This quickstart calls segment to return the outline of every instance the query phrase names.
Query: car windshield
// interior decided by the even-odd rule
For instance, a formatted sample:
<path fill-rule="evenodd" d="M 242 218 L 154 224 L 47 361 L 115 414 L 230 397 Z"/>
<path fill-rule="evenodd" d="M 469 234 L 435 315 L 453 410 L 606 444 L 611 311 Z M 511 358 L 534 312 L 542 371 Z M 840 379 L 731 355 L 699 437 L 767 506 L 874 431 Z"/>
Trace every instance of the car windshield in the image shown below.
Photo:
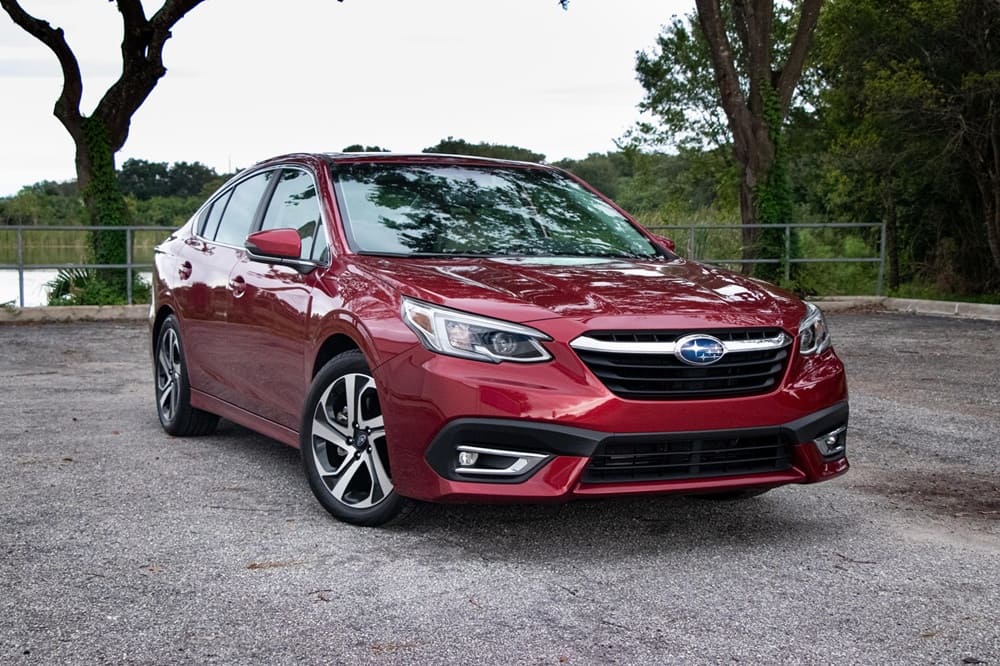
<path fill-rule="evenodd" d="M 573 180 L 558 173 L 542 169 L 512 167 L 364 163 L 331 166 L 344 225 L 355 250 L 364 253 L 423 256 L 565 256 L 655 258 L 659 252 L 620 212 Z"/>

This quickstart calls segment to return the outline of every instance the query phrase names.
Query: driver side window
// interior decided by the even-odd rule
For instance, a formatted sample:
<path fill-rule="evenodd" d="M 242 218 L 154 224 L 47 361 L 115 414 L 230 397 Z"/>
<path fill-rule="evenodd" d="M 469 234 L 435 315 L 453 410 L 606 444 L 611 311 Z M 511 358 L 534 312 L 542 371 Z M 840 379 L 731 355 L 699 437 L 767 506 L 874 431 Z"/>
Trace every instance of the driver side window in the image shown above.
<path fill-rule="evenodd" d="M 291 228 L 298 233 L 302 243 L 300 259 L 318 261 L 326 246 L 326 236 L 322 229 L 323 225 L 316 186 L 311 174 L 302 170 L 289 168 L 282 171 L 280 179 L 270 200 L 261 225 L 261 230 Z"/>
<path fill-rule="evenodd" d="M 232 191 L 214 236 L 214 241 L 238 247 L 242 247 L 252 225 L 262 197 L 274 172 L 269 171 L 251 177 L 237 184 Z"/>

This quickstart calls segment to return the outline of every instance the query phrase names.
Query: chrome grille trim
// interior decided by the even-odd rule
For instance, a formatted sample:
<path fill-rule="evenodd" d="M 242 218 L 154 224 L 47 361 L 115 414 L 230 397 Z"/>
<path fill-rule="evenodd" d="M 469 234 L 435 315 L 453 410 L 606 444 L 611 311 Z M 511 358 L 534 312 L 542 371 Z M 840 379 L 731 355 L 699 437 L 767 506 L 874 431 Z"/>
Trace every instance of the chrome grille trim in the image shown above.
<path fill-rule="evenodd" d="M 638 400 L 697 400 L 758 395 L 777 390 L 790 363 L 794 340 L 791 334 L 778 327 L 751 327 L 745 328 L 707 329 L 589 331 L 573 340 L 570 345 L 582 362 L 605 387 L 619 397 Z M 717 361 L 697 366 L 680 357 L 677 348 L 696 336 L 710 337 L 723 346 L 726 352 Z"/>
<path fill-rule="evenodd" d="M 676 342 L 635 342 L 603 340 L 592 338 L 585 334 L 578 337 L 570 342 L 570 346 L 576 350 L 609 353 L 632 354 L 674 354 L 676 350 Z M 721 341 L 726 352 L 747 352 L 779 349 L 788 345 L 792 338 L 782 331 L 775 336 L 756 340 L 741 340 Z"/>

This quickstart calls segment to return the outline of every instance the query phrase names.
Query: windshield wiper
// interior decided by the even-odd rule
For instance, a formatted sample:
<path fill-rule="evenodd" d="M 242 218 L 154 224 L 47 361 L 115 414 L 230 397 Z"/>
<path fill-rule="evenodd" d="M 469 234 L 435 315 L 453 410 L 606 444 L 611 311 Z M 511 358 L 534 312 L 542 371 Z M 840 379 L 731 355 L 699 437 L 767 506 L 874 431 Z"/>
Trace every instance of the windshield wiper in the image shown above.
<path fill-rule="evenodd" d="M 657 255 L 643 255 L 632 253 L 600 252 L 555 252 L 553 253 L 545 253 L 538 256 L 569 257 L 594 258 L 621 259 L 632 259 L 653 260 L 657 258 Z"/>
<path fill-rule="evenodd" d="M 509 256 L 501 253 L 483 253 L 461 252 L 396 252 L 362 251 L 358 253 L 367 256 L 382 256 L 398 258 L 479 258 L 502 257 Z"/>

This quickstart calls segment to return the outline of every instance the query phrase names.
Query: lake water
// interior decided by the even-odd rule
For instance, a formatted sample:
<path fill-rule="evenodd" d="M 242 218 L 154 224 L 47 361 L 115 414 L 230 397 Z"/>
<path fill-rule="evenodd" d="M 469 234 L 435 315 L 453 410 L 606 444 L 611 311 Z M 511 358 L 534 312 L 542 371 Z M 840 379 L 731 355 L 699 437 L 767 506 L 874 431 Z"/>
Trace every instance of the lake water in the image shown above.
<path fill-rule="evenodd" d="M 48 291 L 45 284 L 55 278 L 58 272 L 57 270 L 24 270 L 24 302 L 23 307 L 46 306 Z M 19 290 L 18 271 L 14 270 L 4 269 L 0 271 L 0 305 L 10 302 L 15 306 L 19 306 Z M 151 272 L 138 272 L 148 283 L 151 278 Z"/>

